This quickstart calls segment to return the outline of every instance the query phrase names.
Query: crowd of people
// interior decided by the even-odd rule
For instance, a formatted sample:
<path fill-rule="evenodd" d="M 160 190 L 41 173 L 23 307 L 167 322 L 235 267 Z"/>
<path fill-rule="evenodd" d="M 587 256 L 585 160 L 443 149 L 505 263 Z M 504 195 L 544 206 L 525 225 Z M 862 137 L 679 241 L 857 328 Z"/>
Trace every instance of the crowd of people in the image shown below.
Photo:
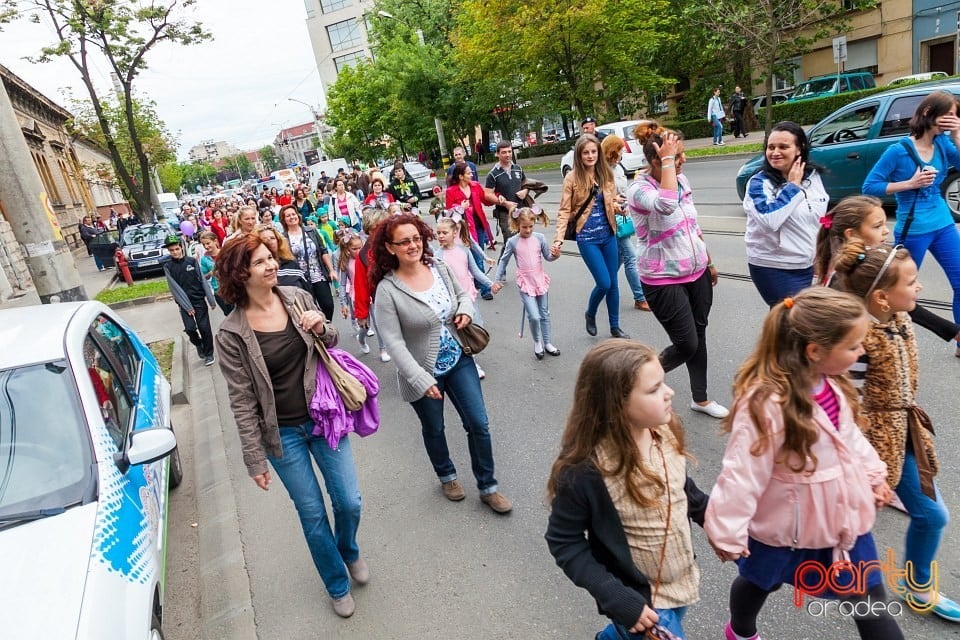
<path fill-rule="evenodd" d="M 501 293 L 512 265 L 536 360 L 560 355 L 551 324 L 547 263 L 560 259 L 565 242 L 574 242 L 594 284 L 585 301 L 584 331 L 594 337 L 602 301 L 611 337 L 588 351 L 579 365 L 572 406 L 547 486 L 551 509 L 546 535 L 549 551 L 574 583 L 588 590 L 609 622 L 597 638 L 684 638 L 683 619 L 699 598 L 700 574 L 689 521 L 699 524 L 719 559 L 739 566 L 730 591 L 726 640 L 758 640 L 757 618 L 769 594 L 787 583 L 809 594 L 856 603 L 887 598 L 879 571 L 859 591 L 843 587 L 858 576 L 849 567 L 878 560 L 873 530 L 878 509 L 892 503 L 910 515 L 904 555 L 914 572 L 895 591 L 913 605 L 960 623 L 960 606 L 936 590 L 930 578 L 949 513 L 934 479 L 939 467 L 930 419 L 916 404 L 919 361 L 911 318 L 946 340 L 960 340 L 960 326 L 917 306 L 919 265 L 928 248 L 947 273 L 960 304 L 960 234 L 946 219 L 937 181 L 960 164 L 960 125 L 955 98 L 934 93 L 919 105 L 904 143 L 891 145 L 867 180 L 865 193 L 897 195 L 896 247 L 890 245 L 880 200 L 869 195 L 846 198 L 831 209 L 802 127 L 780 122 L 766 139 L 764 166 L 749 182 L 743 206 L 747 216 L 746 252 L 753 283 L 769 309 L 753 351 L 736 372 L 730 409 L 709 398 L 707 328 L 718 274 L 700 228 L 681 135 L 647 120 L 634 132 L 649 165 L 629 183 L 617 168 L 623 140 L 584 132 L 574 147 L 574 169 L 565 177 L 552 240 L 535 230 L 550 218 L 531 198 L 531 184 L 504 142 L 484 182 L 462 155 L 449 172 L 447 190 L 433 193 L 435 218 L 418 209 L 422 197 L 399 163 L 389 179 L 378 172 L 366 177 L 367 192 L 337 177 L 327 199 L 297 188 L 284 203 L 269 195 L 250 204 L 224 202 L 197 213 L 202 253 L 171 238 L 171 289 L 199 355 L 211 364 L 215 342 L 250 477 L 266 491 L 275 472 L 297 508 L 310 554 L 338 615 L 349 618 L 356 608 L 350 589 L 371 579 L 357 541 L 362 502 L 348 436 L 331 448 L 310 413 L 320 365 L 315 344 L 337 345 L 334 306 L 349 320 L 361 355 L 369 352 L 368 337 L 377 336 L 381 360 L 396 365 L 399 394 L 420 424 L 423 445 L 443 498 L 457 502 L 467 497 L 448 447 L 444 411 L 448 399 L 462 422 L 478 498 L 499 515 L 514 507 L 496 479 L 492 437 L 481 381 L 486 376 L 465 333 L 483 322 L 479 301 Z M 729 437 L 720 474 L 709 496 L 689 479 L 685 462 L 696 451 L 686 442 L 665 374 L 683 364 L 690 378 L 690 409 L 720 420 Z M 621 328 L 618 273 L 625 266 L 636 309 L 650 310 L 670 339 L 660 352 L 631 339 Z M 868 607 L 853 616 L 861 638 L 903 638 L 896 621 L 887 611 Z M 797 570 L 812 564 L 836 574 L 828 586 Z M 227 316 L 212 339 L 208 312 L 218 304 Z M 500 255 L 485 211 L 490 205 L 501 233 Z M 334 512 L 331 524 L 315 467 L 322 476 Z"/>

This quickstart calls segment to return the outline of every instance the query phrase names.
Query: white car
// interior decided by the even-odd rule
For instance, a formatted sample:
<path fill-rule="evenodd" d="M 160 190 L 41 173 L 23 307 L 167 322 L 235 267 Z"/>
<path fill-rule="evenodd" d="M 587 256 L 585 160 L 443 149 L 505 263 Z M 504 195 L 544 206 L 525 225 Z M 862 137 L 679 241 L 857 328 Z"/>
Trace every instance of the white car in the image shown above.
<path fill-rule="evenodd" d="M 625 146 L 622 156 L 621 163 L 628 178 L 632 178 L 635 173 L 646 166 L 647 162 L 640 145 L 635 138 L 633 132 L 637 125 L 650 120 L 629 120 L 610 123 L 595 127 L 597 131 L 609 135 L 616 135 L 624 140 Z M 573 148 L 561 158 L 560 170 L 563 177 L 573 168 Z"/>
<path fill-rule="evenodd" d="M 421 195 L 421 200 L 428 199 L 434 186 L 438 184 L 436 172 L 428 168 L 420 162 L 414 161 L 408 161 L 403 163 L 407 172 L 416 182 Z M 392 178 L 393 170 L 393 164 L 389 163 L 381 166 L 381 172 L 385 179 L 388 185 Z"/>
<path fill-rule="evenodd" d="M 97 302 L 75 302 L 0 310 L 0 576 L 0 617 L 4 636 L 13 638 L 100 639 L 160 639 L 164 597 L 163 579 L 166 547 L 167 489 L 178 484 L 183 474 L 170 421 L 170 387 L 149 349 L 109 308 Z"/>

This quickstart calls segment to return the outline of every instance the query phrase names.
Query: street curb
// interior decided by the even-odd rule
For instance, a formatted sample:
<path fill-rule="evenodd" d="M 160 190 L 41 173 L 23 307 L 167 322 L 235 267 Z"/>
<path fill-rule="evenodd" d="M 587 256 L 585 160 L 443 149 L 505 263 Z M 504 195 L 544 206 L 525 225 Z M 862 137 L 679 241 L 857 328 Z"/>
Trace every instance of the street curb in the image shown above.
<path fill-rule="evenodd" d="M 171 379 L 171 397 L 172 404 L 177 405 L 189 404 L 189 399 L 186 391 L 189 387 L 190 369 L 188 365 L 185 346 L 184 345 L 184 336 L 180 336 L 180 340 L 174 339 L 174 350 L 172 362 Z"/>
<path fill-rule="evenodd" d="M 151 304 L 155 302 L 172 299 L 172 294 L 168 293 L 159 294 L 126 300 L 108 304 L 111 309 L 118 310 L 130 307 Z"/>
<path fill-rule="evenodd" d="M 198 558 L 201 593 L 199 637 L 203 640 L 258 640 L 248 572 L 245 564 L 235 490 L 230 474 L 214 382 L 214 373 L 211 368 L 205 368 L 193 379 L 192 390 L 196 397 L 205 400 L 192 405 L 197 509 L 200 519 L 198 533 Z M 186 354 L 190 351 L 185 348 L 183 361 L 189 366 Z"/>

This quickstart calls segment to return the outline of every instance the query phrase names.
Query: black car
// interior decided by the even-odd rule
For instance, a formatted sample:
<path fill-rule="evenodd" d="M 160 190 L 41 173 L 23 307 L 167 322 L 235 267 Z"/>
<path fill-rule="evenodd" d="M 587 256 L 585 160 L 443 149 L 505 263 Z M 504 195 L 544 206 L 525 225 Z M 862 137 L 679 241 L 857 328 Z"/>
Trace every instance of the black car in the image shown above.
<path fill-rule="evenodd" d="M 162 273 L 164 263 L 171 259 L 163 245 L 166 238 L 174 232 L 169 224 L 161 222 L 132 225 L 125 228 L 120 238 L 120 247 L 126 259 L 132 278 L 152 273 Z"/>

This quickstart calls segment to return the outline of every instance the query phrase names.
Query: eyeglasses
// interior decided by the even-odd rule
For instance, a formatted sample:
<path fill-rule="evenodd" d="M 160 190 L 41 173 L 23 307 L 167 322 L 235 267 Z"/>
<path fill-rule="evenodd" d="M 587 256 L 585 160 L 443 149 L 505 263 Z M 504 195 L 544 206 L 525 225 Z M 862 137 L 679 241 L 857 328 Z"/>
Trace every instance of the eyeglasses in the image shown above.
<path fill-rule="evenodd" d="M 418 235 L 398 241 L 387 241 L 387 243 L 393 246 L 402 247 L 407 247 L 411 245 L 411 243 L 419 245 L 422 244 L 422 237 Z"/>

